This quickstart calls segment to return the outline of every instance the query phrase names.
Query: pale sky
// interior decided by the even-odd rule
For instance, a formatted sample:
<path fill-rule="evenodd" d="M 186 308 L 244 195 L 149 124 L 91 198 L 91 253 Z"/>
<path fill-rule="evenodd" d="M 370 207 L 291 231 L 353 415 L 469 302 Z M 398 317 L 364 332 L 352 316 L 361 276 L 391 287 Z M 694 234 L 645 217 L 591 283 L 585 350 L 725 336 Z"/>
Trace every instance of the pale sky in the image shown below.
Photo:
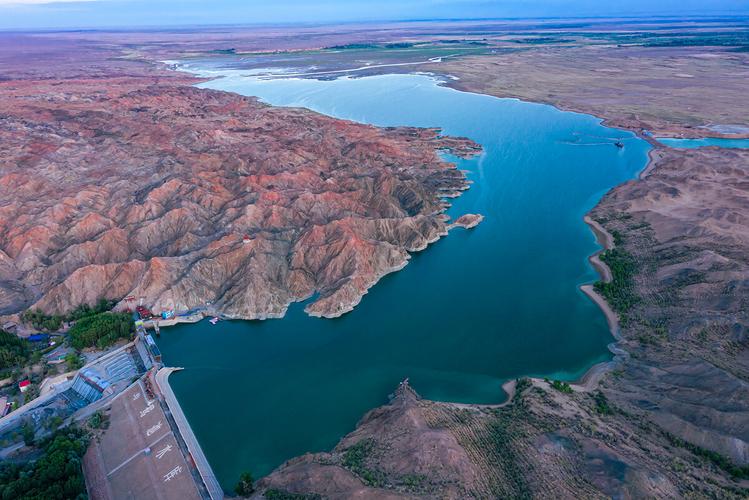
<path fill-rule="evenodd" d="M 153 26 L 217 24 L 250 24 L 257 23 L 397 20 L 451 18 L 563 17 L 661 15 L 749 15 L 749 0 L 382 0 L 378 1 L 348 0 L 135 0 L 0 0 L 0 25 L 2 29 Z"/>

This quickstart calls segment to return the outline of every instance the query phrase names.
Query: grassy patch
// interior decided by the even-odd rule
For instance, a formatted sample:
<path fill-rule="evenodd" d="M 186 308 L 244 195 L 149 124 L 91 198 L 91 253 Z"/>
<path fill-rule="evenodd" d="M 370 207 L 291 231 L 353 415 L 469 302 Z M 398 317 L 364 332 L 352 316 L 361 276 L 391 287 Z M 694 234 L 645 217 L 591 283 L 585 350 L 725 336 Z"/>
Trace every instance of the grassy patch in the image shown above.
<path fill-rule="evenodd" d="M 568 38 L 553 37 L 547 36 L 541 36 L 537 37 L 533 37 L 514 39 L 511 42 L 519 44 L 538 45 L 568 43 L 574 41 Z"/>

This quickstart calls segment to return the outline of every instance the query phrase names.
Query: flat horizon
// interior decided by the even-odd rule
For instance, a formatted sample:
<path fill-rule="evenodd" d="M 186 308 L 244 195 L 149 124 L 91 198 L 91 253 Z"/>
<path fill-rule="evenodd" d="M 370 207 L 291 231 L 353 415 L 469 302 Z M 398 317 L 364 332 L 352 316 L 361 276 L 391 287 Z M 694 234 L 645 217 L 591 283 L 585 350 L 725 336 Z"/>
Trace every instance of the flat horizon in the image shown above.
<path fill-rule="evenodd" d="M 224 0 L 210 4 L 197 0 L 178 2 L 171 0 L 91 0 L 81 1 L 53 0 L 0 0 L 0 30 L 39 30 L 177 27 L 244 25 L 310 25 L 321 24 L 410 22 L 427 21 L 567 19 L 620 19 L 678 17 L 749 16 L 749 3 L 743 0 L 716 0 L 707 5 L 699 0 L 662 0 L 656 3 L 645 0 L 611 0 L 604 5 L 592 0 L 576 0 L 572 2 L 560 0 L 382 0 L 376 3 L 359 0 L 330 0 L 314 4 L 300 0 L 280 0 L 271 5 L 255 0 Z"/>
<path fill-rule="evenodd" d="M 673 14 L 651 15 L 646 14 L 601 16 L 522 16 L 500 17 L 462 17 L 450 18 L 446 17 L 398 19 L 356 20 L 290 21 L 278 21 L 227 23 L 154 24 L 132 25 L 67 26 L 45 26 L 16 28 L 0 26 L 0 33 L 36 33 L 40 32 L 57 33 L 88 32 L 114 32 L 163 31 L 231 29 L 242 29 L 259 27 L 306 26 L 310 27 L 344 25 L 358 25 L 437 23 L 478 22 L 485 21 L 494 22 L 501 21 L 512 22 L 535 21 L 598 21 L 602 22 L 621 21 L 661 21 L 666 20 L 687 22 L 691 20 L 704 21 L 713 19 L 717 21 L 732 20 L 749 20 L 749 12 L 737 14 L 699 14 L 681 15 Z"/>

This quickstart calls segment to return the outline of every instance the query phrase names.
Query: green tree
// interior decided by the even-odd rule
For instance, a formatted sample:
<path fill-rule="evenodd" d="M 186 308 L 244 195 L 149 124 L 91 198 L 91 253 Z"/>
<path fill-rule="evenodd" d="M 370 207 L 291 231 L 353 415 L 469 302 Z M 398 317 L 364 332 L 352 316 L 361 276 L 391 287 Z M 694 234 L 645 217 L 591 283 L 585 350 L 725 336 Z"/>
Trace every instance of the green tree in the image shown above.
<path fill-rule="evenodd" d="M 73 428 L 59 431 L 41 444 L 43 455 L 36 460 L 25 464 L 7 463 L 0 464 L 0 498 L 5 499 L 34 500 L 46 499 L 55 500 L 85 498 L 85 485 L 81 467 L 81 460 L 87 448 L 87 439 L 82 431 Z"/>
<path fill-rule="evenodd" d="M 102 411 L 98 411 L 89 418 L 88 423 L 91 428 L 98 429 L 106 429 L 108 426 L 108 417 L 101 412 Z"/>
<path fill-rule="evenodd" d="M 131 315 L 124 313 L 119 313 L 103 312 L 91 316 L 87 316 L 77 321 L 74 326 L 69 330 L 71 345 L 76 349 L 82 349 L 88 347 L 106 348 L 121 338 L 129 338 L 134 330 L 134 326 Z"/>
<path fill-rule="evenodd" d="M 58 315 L 49 315 L 37 309 L 25 311 L 20 317 L 23 321 L 32 325 L 35 329 L 53 331 L 60 329 L 63 321 L 76 321 L 86 317 L 93 316 L 111 310 L 117 302 L 101 298 L 92 306 L 88 304 L 81 304 L 64 316 Z"/>
<path fill-rule="evenodd" d="M 30 360 L 32 364 L 36 364 L 40 362 L 42 358 L 42 354 L 41 352 L 37 350 L 38 351 L 33 351 L 31 355 Z"/>
<path fill-rule="evenodd" d="M 30 353 L 29 346 L 27 341 L 19 338 L 15 335 L 0 329 L 0 370 L 7 369 L 25 363 L 28 358 Z"/>
<path fill-rule="evenodd" d="M 79 355 L 75 352 L 70 352 L 65 357 L 65 361 L 67 365 L 68 370 L 71 371 L 79 369 L 84 365 Z"/>
<path fill-rule="evenodd" d="M 62 325 L 63 317 L 58 315 L 48 315 L 39 310 L 26 310 L 21 316 L 21 318 L 24 322 L 29 323 L 38 330 L 56 331 L 60 329 Z"/>
<path fill-rule="evenodd" d="M 22 435 L 26 446 L 30 446 L 34 444 L 35 433 L 34 428 L 32 424 L 26 421 L 21 428 Z"/>
<path fill-rule="evenodd" d="M 239 496 L 243 497 L 247 497 L 251 495 L 254 491 L 254 481 L 252 476 L 250 472 L 243 472 L 240 476 L 239 481 L 235 487 L 235 493 Z"/>

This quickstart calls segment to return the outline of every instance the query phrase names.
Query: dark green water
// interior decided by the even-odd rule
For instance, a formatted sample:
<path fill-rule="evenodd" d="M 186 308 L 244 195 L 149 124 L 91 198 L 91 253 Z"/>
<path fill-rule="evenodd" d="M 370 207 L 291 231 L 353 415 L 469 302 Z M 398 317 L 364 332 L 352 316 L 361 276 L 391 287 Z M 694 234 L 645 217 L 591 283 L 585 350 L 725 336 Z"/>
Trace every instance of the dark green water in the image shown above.
<path fill-rule="evenodd" d="M 258 96 L 276 105 L 302 105 L 332 115 L 380 125 L 441 126 L 446 134 L 469 136 L 486 148 L 481 158 L 459 162 L 476 184 L 453 204 L 450 214 L 481 213 L 487 217 L 474 231 L 457 230 L 419 254 L 401 271 L 386 277 L 372 289 L 353 312 L 335 320 L 308 318 L 297 303 L 283 320 L 186 324 L 165 330 L 159 342 L 167 365 L 187 368 L 171 377 L 172 385 L 222 485 L 230 489 L 244 469 L 260 477 L 285 460 L 305 452 L 331 449 L 367 410 L 385 403 L 398 382 L 409 376 L 413 386 L 426 398 L 475 403 L 501 402 L 505 397 L 500 387 L 505 380 L 523 375 L 541 375 L 564 379 L 576 378 L 593 364 L 610 358 L 606 347 L 611 340 L 603 313 L 577 289 L 580 284 L 597 279 L 586 258 L 598 249 L 593 235 L 581 219 L 606 190 L 632 177 L 646 165 L 648 145 L 627 132 L 604 128 L 594 117 L 559 111 L 552 107 L 459 92 L 439 86 L 427 76 L 393 75 L 360 79 L 259 81 L 235 76 L 210 82 L 204 86 Z M 619 138 L 626 144 L 623 150 L 612 145 Z"/>

